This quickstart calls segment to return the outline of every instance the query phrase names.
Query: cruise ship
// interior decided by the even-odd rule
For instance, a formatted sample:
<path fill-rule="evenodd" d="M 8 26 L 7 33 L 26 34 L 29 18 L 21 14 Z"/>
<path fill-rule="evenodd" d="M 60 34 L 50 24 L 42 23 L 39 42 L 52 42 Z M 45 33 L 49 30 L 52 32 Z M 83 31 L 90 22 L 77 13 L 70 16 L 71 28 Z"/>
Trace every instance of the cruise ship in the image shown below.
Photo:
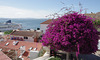
<path fill-rule="evenodd" d="M 22 25 L 17 23 L 12 23 L 11 20 L 9 20 L 3 23 L 0 22 L 0 31 L 7 31 L 11 30 L 22 29 Z"/>

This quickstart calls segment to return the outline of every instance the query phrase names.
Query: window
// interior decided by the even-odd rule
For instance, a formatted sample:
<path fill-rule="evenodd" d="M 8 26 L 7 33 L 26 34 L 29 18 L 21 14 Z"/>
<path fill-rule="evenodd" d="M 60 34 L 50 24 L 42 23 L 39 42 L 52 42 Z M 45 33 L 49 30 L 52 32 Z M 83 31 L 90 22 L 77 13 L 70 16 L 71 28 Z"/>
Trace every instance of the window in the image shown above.
<path fill-rule="evenodd" d="M 24 37 L 24 39 L 28 39 L 28 37 Z"/>

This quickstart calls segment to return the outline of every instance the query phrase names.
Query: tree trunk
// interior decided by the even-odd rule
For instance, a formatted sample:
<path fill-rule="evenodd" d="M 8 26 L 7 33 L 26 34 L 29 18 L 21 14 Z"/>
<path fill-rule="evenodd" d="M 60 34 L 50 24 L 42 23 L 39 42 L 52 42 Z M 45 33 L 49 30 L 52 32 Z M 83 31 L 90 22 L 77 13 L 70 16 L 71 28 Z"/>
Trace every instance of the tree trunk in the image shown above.
<path fill-rule="evenodd" d="M 78 55 L 77 57 L 75 52 L 66 52 L 66 60 L 78 60 Z"/>
<path fill-rule="evenodd" d="M 69 52 L 66 52 L 66 60 L 69 60 Z"/>

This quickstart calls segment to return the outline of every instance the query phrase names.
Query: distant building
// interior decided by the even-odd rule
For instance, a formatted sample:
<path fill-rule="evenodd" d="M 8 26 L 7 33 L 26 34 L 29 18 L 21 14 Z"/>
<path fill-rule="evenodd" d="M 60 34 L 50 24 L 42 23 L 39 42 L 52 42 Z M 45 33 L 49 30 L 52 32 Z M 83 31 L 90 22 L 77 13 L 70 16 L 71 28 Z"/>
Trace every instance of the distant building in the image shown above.
<path fill-rule="evenodd" d="M 18 58 L 20 58 L 26 60 L 32 60 L 30 58 L 34 57 L 32 58 L 34 59 L 38 57 L 39 57 L 43 47 L 42 48 L 42 43 L 33 42 L 19 41 L 7 40 L 9 41 L 5 41 L 0 43 L 0 47 L 1 51 L 8 55 L 8 56 L 14 58 L 11 60 Z M 34 54 L 37 54 L 35 57 Z M 13 53 L 12 54 L 12 52 L 13 52 Z M 1 57 L 1 56 L 0 55 L 0 57 Z"/>
<path fill-rule="evenodd" d="M 17 30 L 13 31 L 10 35 L 11 40 L 16 40 L 23 41 L 34 42 L 38 42 L 38 38 L 41 36 L 42 32 L 39 30 Z"/>
<path fill-rule="evenodd" d="M 94 13 L 90 12 L 92 13 L 87 13 L 84 15 L 89 16 L 96 19 L 96 20 L 100 20 L 100 12 Z"/>
<path fill-rule="evenodd" d="M 44 34 L 46 30 L 48 25 L 50 24 L 51 21 L 52 23 L 52 19 L 50 19 L 41 23 L 40 24 L 40 30 L 44 30 L 43 31 Z"/>

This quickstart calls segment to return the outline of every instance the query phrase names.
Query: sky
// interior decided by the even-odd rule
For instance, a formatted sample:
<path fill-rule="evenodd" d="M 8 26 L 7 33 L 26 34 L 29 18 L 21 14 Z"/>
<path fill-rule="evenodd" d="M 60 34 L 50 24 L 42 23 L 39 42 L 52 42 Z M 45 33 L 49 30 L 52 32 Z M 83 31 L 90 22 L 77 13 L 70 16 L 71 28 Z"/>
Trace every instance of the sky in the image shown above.
<path fill-rule="evenodd" d="M 71 7 L 73 4 L 73 7 L 74 5 L 73 10 L 78 11 L 79 11 L 80 7 L 79 6 L 79 2 L 80 2 L 83 8 L 84 9 L 85 9 L 83 12 L 84 14 L 85 10 L 87 10 L 87 13 L 93 12 L 94 13 L 100 12 L 100 0 L 0 0 L 0 18 L 48 18 L 45 16 L 55 13 L 57 13 L 61 8 L 66 7 Z"/>

